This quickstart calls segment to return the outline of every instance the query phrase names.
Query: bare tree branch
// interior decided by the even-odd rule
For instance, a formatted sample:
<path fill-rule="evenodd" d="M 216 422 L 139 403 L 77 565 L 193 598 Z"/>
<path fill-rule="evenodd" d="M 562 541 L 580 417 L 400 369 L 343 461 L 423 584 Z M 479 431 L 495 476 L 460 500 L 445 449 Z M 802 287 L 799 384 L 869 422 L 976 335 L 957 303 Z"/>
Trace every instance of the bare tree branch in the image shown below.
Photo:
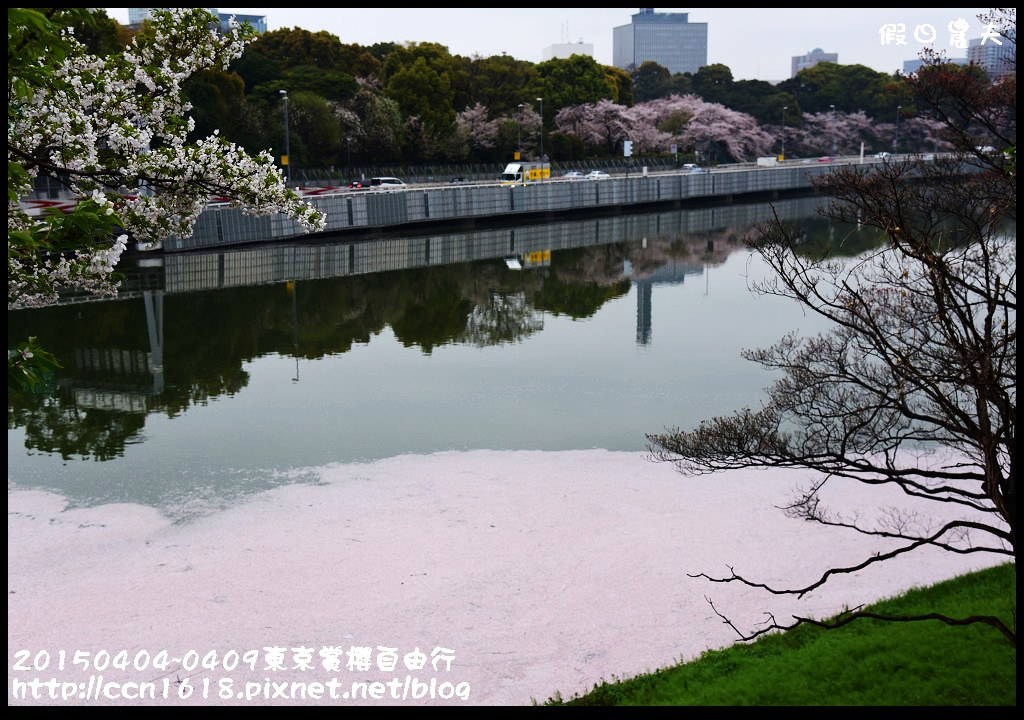
<path fill-rule="evenodd" d="M 931 613 L 920 615 L 891 615 L 861 611 L 859 607 L 842 613 L 831 622 L 818 620 L 808 617 L 792 616 L 795 622 L 788 625 L 780 625 L 771 613 L 765 613 L 769 619 L 763 627 L 750 633 L 742 633 L 730 619 L 718 610 L 706 595 L 705 599 L 718 617 L 737 633 L 741 641 L 749 641 L 773 632 L 791 630 L 801 625 L 807 624 L 831 630 L 845 626 L 859 619 L 871 619 L 889 622 L 907 623 L 934 620 L 953 626 L 965 626 L 979 623 L 988 625 L 998 630 L 1015 648 L 1016 644 L 1016 633 L 999 618 L 994 616 L 971 616 L 964 618 L 954 618 L 938 613 Z"/>
<path fill-rule="evenodd" d="M 689 430 L 672 429 L 646 435 L 651 460 L 670 462 L 684 475 L 701 475 L 728 469 L 777 468 L 810 471 L 810 484 L 781 508 L 791 516 L 832 528 L 844 528 L 896 544 L 857 564 L 827 568 L 815 582 L 791 589 L 774 587 L 735 573 L 719 578 L 703 572 L 692 575 L 717 583 L 736 582 L 777 595 L 805 595 L 837 575 L 849 574 L 928 546 L 956 554 L 981 553 L 1016 558 L 1016 281 L 1015 74 L 992 81 L 981 68 L 949 65 L 936 58 L 905 81 L 918 111 L 939 122 L 954 151 L 938 158 L 839 168 L 816 179 L 816 188 L 830 200 L 819 212 L 831 220 L 880 229 L 885 242 L 852 258 L 841 256 L 842 248 L 810 246 L 802 230 L 773 217 L 747 243 L 772 272 L 768 279 L 750 285 L 753 292 L 796 300 L 805 310 L 827 320 L 830 329 L 812 338 L 788 334 L 770 347 L 743 351 L 744 356 L 777 374 L 763 405 L 707 420 Z M 867 498 L 876 490 L 890 504 L 871 518 L 827 509 L 824 502 L 833 484 L 858 484 Z M 996 9 L 991 20 L 1015 42 L 1015 11 Z M 956 624 L 985 622 L 1006 631 L 997 620 L 969 618 L 962 621 L 931 615 L 921 617 Z M 899 505 L 893 505 L 891 489 L 900 490 Z"/>

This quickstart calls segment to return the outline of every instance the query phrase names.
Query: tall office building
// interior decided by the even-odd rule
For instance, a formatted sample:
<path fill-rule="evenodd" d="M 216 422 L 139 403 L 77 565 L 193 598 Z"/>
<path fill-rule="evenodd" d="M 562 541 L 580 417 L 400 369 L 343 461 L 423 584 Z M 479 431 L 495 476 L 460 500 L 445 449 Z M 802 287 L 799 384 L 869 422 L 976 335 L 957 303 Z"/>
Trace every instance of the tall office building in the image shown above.
<path fill-rule="evenodd" d="M 999 38 L 1003 44 L 998 45 L 991 39 L 986 39 L 983 45 L 982 38 L 969 40 L 968 53 L 968 62 L 973 65 L 978 65 L 985 69 L 993 81 L 1015 72 L 1015 44 L 1004 38 Z"/>
<path fill-rule="evenodd" d="M 633 15 L 631 24 L 613 28 L 613 65 L 627 70 L 639 67 L 644 61 L 653 61 L 666 68 L 673 74 L 684 72 L 694 73 L 707 64 L 707 23 L 689 23 L 687 13 L 656 13 L 653 8 L 640 8 L 639 13 Z"/>
<path fill-rule="evenodd" d="M 821 62 L 825 62 L 838 63 L 838 53 L 826 53 L 821 48 L 816 48 L 805 55 L 792 57 L 791 70 L 791 78 L 795 77 L 801 70 L 811 67 Z"/>
<path fill-rule="evenodd" d="M 132 25 L 137 26 L 150 17 L 150 12 L 153 8 L 128 8 L 128 12 L 129 24 Z"/>

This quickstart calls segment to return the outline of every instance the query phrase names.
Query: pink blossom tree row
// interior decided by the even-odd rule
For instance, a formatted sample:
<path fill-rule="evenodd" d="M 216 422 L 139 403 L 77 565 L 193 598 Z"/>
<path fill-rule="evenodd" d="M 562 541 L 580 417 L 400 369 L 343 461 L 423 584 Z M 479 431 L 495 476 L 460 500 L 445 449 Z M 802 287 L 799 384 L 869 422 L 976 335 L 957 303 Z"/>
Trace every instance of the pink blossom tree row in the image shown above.
<path fill-rule="evenodd" d="M 779 125 L 759 125 L 753 116 L 701 98 L 692 94 L 663 97 L 629 107 L 608 100 L 564 107 L 554 117 L 556 130 L 579 139 L 587 151 L 600 155 L 613 155 L 621 151 L 624 141 L 631 140 L 635 154 L 668 153 L 674 144 L 680 152 L 713 157 L 720 161 L 751 161 L 758 157 L 782 153 L 783 128 Z M 902 118 L 899 123 L 874 121 L 861 111 L 853 113 L 833 112 L 809 113 L 788 123 L 785 132 L 785 147 L 790 157 L 858 154 L 863 142 L 866 152 L 920 149 L 942 151 L 948 146 L 938 139 L 939 123 L 922 117 Z M 457 115 L 458 141 L 464 147 L 463 155 L 483 153 L 500 145 L 503 133 L 514 134 L 521 147 L 529 150 L 537 147 L 540 130 L 540 115 L 528 104 L 500 117 L 491 117 L 487 108 L 479 103 Z"/>

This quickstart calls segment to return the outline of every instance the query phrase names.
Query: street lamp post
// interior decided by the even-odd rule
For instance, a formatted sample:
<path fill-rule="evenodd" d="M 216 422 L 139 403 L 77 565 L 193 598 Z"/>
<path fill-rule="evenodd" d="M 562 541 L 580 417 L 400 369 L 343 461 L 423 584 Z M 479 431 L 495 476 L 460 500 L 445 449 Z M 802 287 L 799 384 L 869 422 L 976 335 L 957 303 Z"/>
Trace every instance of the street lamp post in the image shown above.
<path fill-rule="evenodd" d="M 517 107 L 518 108 L 517 117 L 517 159 L 521 159 L 521 136 L 522 114 L 524 104 L 520 103 Z"/>
<path fill-rule="evenodd" d="M 290 182 L 290 144 L 289 131 L 288 108 L 288 95 L 287 91 L 283 89 L 279 91 L 283 99 L 284 113 L 285 139 L 285 154 L 283 164 L 285 168 L 285 178 L 286 184 Z"/>
<path fill-rule="evenodd" d="M 834 157 L 836 154 L 836 139 L 835 116 L 835 104 L 830 105 L 831 110 L 832 132 L 832 142 L 831 155 Z"/>
<path fill-rule="evenodd" d="M 781 158 L 784 162 L 785 158 L 786 127 L 785 116 L 786 111 L 788 108 L 788 106 L 783 106 L 782 111 L 782 137 L 781 154 Z"/>
<path fill-rule="evenodd" d="M 543 98 L 539 97 L 535 99 L 540 103 L 540 117 L 541 121 L 540 128 L 540 161 L 543 162 L 545 158 L 544 153 L 544 123 L 543 102 Z"/>
<path fill-rule="evenodd" d="M 896 121 L 894 141 L 894 147 L 893 154 L 898 155 L 899 132 L 899 128 L 901 105 L 898 105 L 896 112 Z"/>

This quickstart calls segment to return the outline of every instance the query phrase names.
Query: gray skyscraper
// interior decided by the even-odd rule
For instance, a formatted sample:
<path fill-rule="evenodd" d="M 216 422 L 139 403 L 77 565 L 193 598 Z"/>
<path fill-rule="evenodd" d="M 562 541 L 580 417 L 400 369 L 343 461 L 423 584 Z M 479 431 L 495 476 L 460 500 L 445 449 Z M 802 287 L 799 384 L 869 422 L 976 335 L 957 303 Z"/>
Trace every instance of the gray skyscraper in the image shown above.
<path fill-rule="evenodd" d="M 653 61 L 666 68 L 673 74 L 684 72 L 694 73 L 707 64 L 707 23 L 689 23 L 687 13 L 656 13 L 653 8 L 641 8 L 639 13 L 632 16 L 631 24 L 613 28 L 613 65 L 627 70 L 638 67 L 645 61 Z"/>

